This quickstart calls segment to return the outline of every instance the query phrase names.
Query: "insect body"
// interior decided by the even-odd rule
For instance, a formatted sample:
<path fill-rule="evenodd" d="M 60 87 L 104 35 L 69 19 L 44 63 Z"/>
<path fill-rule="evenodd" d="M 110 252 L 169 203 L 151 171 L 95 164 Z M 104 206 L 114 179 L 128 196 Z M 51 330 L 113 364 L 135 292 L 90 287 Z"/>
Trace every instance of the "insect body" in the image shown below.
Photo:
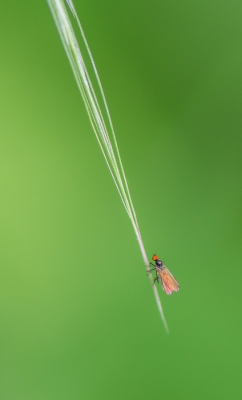
<path fill-rule="evenodd" d="M 153 261 L 155 261 L 155 265 L 150 262 L 151 265 L 155 267 L 155 268 L 148 271 L 149 273 L 154 270 L 156 270 L 156 278 L 153 280 L 156 281 L 156 279 L 159 284 L 159 279 L 161 280 L 161 284 L 163 289 L 166 294 L 172 294 L 173 291 L 178 291 L 179 289 L 179 285 L 177 281 L 168 269 L 158 257 L 159 256 L 155 255 L 152 258 Z"/>

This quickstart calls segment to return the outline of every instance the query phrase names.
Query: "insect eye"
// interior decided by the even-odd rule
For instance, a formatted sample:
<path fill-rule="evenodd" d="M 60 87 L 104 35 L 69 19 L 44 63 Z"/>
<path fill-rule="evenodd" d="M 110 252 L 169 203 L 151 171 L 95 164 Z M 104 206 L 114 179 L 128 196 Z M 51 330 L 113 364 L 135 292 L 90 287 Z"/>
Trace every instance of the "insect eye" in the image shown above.
<path fill-rule="evenodd" d="M 158 260 L 158 256 L 156 255 L 155 254 L 152 258 L 153 262 L 154 261 Z"/>

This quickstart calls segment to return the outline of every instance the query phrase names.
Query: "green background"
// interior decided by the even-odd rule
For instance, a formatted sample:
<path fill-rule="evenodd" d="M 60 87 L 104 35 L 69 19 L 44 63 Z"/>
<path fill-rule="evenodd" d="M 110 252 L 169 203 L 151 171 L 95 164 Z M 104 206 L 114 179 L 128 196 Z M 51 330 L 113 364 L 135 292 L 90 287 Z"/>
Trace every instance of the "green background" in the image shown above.
<path fill-rule="evenodd" d="M 242 320 L 241 309 L 242 214 L 241 210 L 242 128 L 241 110 L 242 106 L 242 5 L 241 1 L 204 0 L 200 1 L 126 0 L 119 2 L 104 0 L 76 0 L 75 4 L 96 62 L 110 109 L 124 166 L 147 253 L 150 258 L 155 251 L 180 282 L 180 292 L 168 297 L 159 289 L 170 332 L 168 336 L 161 321 L 135 236 L 100 151 L 46 2 L 8 0 L 0 4 L 0 43 L 1 47 L 0 84 L 1 92 L 0 145 L 0 243 L 0 400 L 125 399 L 241 399 Z"/>

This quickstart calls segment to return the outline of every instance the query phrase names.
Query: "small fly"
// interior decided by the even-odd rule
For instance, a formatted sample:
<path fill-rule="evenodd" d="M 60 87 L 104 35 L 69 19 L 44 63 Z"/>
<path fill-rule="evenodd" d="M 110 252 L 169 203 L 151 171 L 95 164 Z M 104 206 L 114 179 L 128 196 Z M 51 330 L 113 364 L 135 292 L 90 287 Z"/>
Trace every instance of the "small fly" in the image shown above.
<path fill-rule="evenodd" d="M 156 270 L 156 278 L 153 280 L 156 281 L 156 279 L 159 284 L 159 279 L 161 280 L 161 284 L 163 289 L 166 294 L 172 294 L 173 291 L 178 291 L 179 289 L 179 285 L 177 281 L 168 269 L 158 257 L 159 256 L 155 255 L 152 258 L 153 261 L 155 261 L 155 265 L 150 262 L 151 263 L 149 264 L 156 268 L 154 268 L 148 271 L 149 273 L 154 270 Z"/>

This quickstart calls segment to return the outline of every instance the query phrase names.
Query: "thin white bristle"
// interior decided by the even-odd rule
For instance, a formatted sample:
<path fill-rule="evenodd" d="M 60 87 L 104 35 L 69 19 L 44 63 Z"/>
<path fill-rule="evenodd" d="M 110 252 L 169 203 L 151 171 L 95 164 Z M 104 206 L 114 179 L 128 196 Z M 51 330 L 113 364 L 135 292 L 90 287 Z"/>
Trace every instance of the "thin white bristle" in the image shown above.
<path fill-rule="evenodd" d="M 86 108 L 91 124 L 104 157 L 125 209 L 130 219 L 138 241 L 143 259 L 147 270 L 149 269 L 149 262 L 145 250 L 139 228 L 135 211 L 128 186 L 120 155 L 116 138 L 110 114 L 104 93 L 98 73 L 89 47 L 82 27 L 73 4 L 71 0 L 65 0 L 76 20 L 93 68 L 105 109 L 109 127 L 106 126 L 97 97 L 92 84 L 73 29 L 70 20 L 65 4 L 64 0 L 47 0 L 72 69 Z M 149 276 L 159 311 L 168 334 L 168 327 L 164 315 L 159 297 L 152 275 Z"/>

